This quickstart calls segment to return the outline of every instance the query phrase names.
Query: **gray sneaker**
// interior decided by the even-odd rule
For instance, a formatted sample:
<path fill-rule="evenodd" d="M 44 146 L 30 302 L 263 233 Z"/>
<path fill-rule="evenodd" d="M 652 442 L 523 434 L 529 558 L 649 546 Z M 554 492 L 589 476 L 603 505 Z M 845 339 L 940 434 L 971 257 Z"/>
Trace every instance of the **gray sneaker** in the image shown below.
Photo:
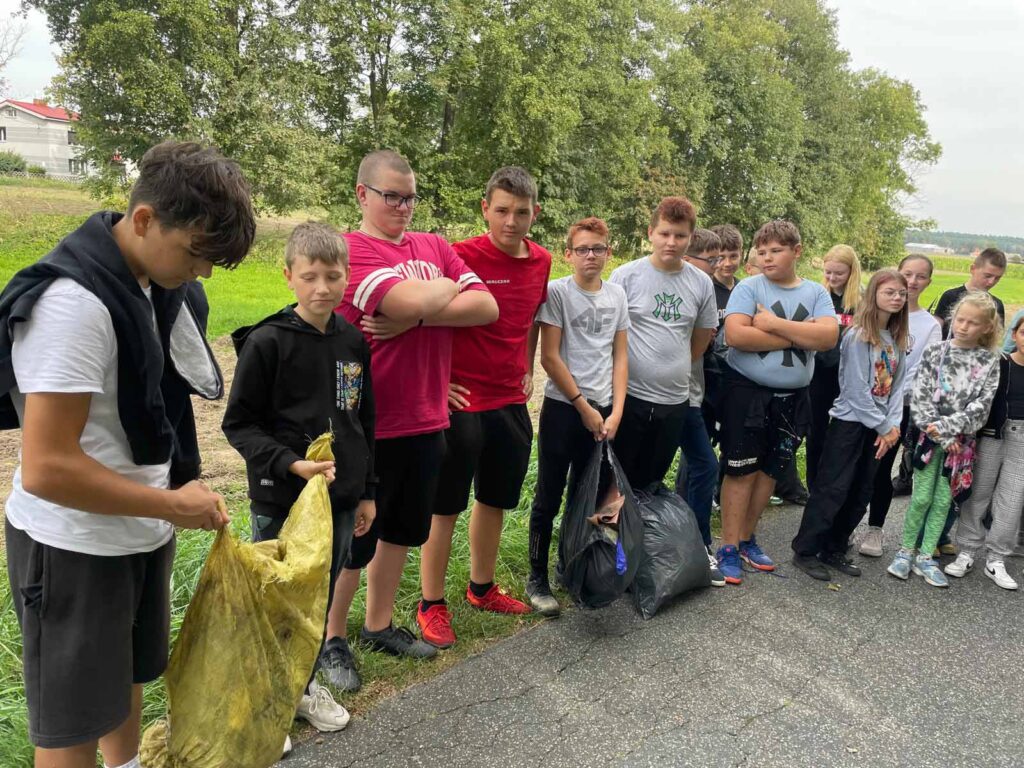
<path fill-rule="evenodd" d="M 560 613 L 560 605 L 551 592 L 549 584 L 546 579 L 536 578 L 531 578 L 527 583 L 525 592 L 532 609 L 541 616 L 550 617 L 557 617 Z"/>
<path fill-rule="evenodd" d="M 862 539 L 858 549 L 859 554 L 872 557 L 881 557 L 883 553 L 883 549 L 882 545 L 883 539 L 883 528 L 876 526 L 870 526 Z"/>
<path fill-rule="evenodd" d="M 327 641 L 320 658 L 320 669 L 326 679 L 332 687 L 339 691 L 348 692 L 354 692 L 359 690 L 361 686 L 361 679 L 356 666 L 354 657 L 346 638 L 334 637 Z"/>
<path fill-rule="evenodd" d="M 416 638 L 409 630 L 391 625 L 382 631 L 370 631 L 365 626 L 361 629 L 360 636 L 361 641 L 369 646 L 371 650 L 384 652 L 392 655 L 423 659 L 432 658 L 437 655 L 437 648 Z"/>
<path fill-rule="evenodd" d="M 888 573 L 903 580 L 907 580 L 912 569 L 914 552 L 901 548 L 896 554 L 893 561 L 887 569 Z"/>

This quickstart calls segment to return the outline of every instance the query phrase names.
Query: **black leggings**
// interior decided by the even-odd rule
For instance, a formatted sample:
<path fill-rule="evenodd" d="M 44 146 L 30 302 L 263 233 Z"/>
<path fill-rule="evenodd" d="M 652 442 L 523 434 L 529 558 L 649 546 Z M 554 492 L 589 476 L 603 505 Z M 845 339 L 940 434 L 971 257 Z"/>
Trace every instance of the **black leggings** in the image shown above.
<path fill-rule="evenodd" d="M 910 411 L 909 406 L 904 406 L 902 419 L 900 426 L 901 438 L 900 444 L 889 451 L 880 460 L 875 478 L 873 491 L 869 508 L 869 525 L 883 528 L 893 497 L 892 470 L 901 447 L 904 452 L 912 452 L 914 442 L 916 442 L 916 430 L 911 430 Z"/>

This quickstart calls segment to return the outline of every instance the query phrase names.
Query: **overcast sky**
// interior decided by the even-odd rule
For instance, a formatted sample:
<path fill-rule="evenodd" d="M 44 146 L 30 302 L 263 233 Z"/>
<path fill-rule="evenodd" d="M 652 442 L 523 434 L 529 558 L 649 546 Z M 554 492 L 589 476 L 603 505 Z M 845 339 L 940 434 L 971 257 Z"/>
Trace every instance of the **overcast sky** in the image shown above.
<path fill-rule="evenodd" d="M 941 160 L 919 178 L 920 191 L 906 206 L 911 216 L 934 218 L 942 229 L 985 234 L 1024 235 L 1024 1 L 1013 0 L 825 0 L 838 14 L 840 45 L 850 52 L 854 68 L 874 67 L 913 83 L 921 94 L 932 136 L 944 146 Z M 43 15 L 33 11 L 22 51 L 5 72 L 15 98 L 40 97 L 57 68 Z M 20 0 L 0 0 L 0 14 L 6 16 L 20 7 Z"/>

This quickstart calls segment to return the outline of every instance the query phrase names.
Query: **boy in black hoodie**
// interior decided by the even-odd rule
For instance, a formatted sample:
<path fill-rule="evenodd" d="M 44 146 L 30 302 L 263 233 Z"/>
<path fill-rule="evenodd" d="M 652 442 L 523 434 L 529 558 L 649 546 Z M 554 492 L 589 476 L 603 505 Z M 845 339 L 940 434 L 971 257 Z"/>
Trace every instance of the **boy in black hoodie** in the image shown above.
<path fill-rule="evenodd" d="M 349 278 L 346 242 L 328 225 L 310 222 L 297 227 L 287 241 L 284 274 L 298 301 L 254 326 L 239 329 L 231 335 L 239 358 L 222 427 L 229 441 L 245 458 L 251 503 L 253 540 L 275 539 L 307 480 L 321 473 L 327 478 L 332 506 L 333 540 L 329 603 L 333 600 L 336 580 L 349 551 L 352 535 L 364 535 L 375 517 L 373 457 L 375 408 L 370 379 L 370 350 L 361 333 L 333 311 L 340 302 Z M 322 732 L 344 729 L 350 716 L 317 681 L 313 677 L 296 713 Z M 326 430 L 332 430 L 335 462 L 312 462 L 303 458 L 308 441 Z M 331 665 L 332 650 L 346 643 L 342 637 L 330 638 L 316 667 Z"/>

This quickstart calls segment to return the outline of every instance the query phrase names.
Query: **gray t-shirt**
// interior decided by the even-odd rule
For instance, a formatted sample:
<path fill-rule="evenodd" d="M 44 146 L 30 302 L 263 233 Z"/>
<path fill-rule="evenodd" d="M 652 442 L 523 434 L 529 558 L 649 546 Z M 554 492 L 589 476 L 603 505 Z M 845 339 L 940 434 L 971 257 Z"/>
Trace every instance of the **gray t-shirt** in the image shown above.
<path fill-rule="evenodd" d="M 611 274 L 609 282 L 623 286 L 628 300 L 631 329 L 629 335 L 629 377 L 628 392 L 631 396 L 653 403 L 671 405 L 688 402 L 691 365 L 691 337 L 694 328 L 716 329 L 718 321 L 713 285 L 709 276 L 686 262 L 679 272 L 667 272 L 655 268 L 648 257 L 625 264 Z"/>
<path fill-rule="evenodd" d="M 548 282 L 547 300 L 538 310 L 536 321 L 562 329 L 560 355 L 585 398 L 603 407 L 612 403 L 613 345 L 615 334 L 630 327 L 626 297 L 621 287 L 604 281 L 599 291 L 589 292 L 579 287 L 571 275 Z M 549 378 L 545 387 L 545 397 L 569 403 L 569 399 Z"/>
<path fill-rule="evenodd" d="M 836 317 L 832 301 L 827 291 L 822 285 L 805 279 L 797 286 L 790 288 L 781 287 L 760 274 L 742 281 L 733 289 L 726 310 L 726 315 L 743 314 L 752 317 L 757 313 L 759 303 L 784 319 L 802 321 L 817 318 Z M 762 386 L 783 389 L 798 389 L 808 386 L 814 371 L 814 351 L 793 348 L 768 352 L 747 352 L 738 350 L 730 345 L 727 354 L 727 363 L 740 374 Z"/>

